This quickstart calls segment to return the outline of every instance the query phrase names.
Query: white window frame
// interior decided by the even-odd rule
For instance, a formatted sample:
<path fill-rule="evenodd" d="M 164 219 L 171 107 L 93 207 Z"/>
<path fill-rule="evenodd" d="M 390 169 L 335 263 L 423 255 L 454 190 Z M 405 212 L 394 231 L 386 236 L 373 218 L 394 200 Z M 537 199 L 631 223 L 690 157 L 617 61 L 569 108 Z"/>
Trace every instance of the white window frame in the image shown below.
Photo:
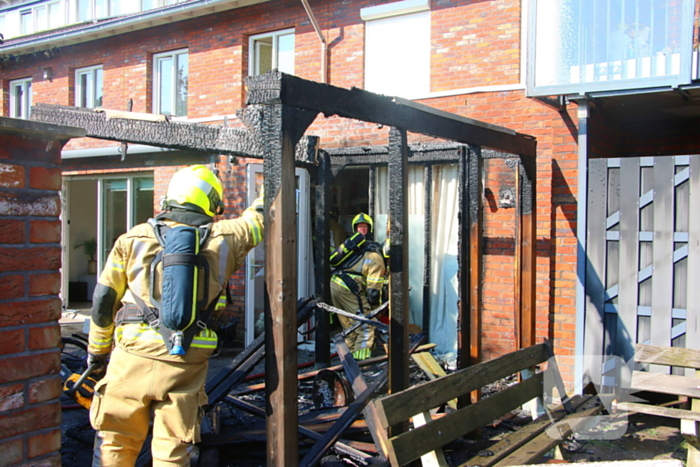
<path fill-rule="evenodd" d="M 102 65 L 99 65 L 77 69 L 75 71 L 75 106 L 78 107 L 92 108 L 101 107 L 101 103 L 96 102 L 97 87 L 100 86 L 100 94 L 103 98 L 103 69 Z M 81 97 L 83 93 L 81 75 L 89 75 L 88 83 L 89 87 L 86 94 L 87 96 L 85 103 L 81 102 Z M 102 79 L 98 79 L 98 74 L 102 74 Z"/>
<path fill-rule="evenodd" d="M 9 116 L 13 118 L 29 119 L 32 100 L 32 78 L 24 78 L 22 79 L 13 80 L 9 82 Z M 18 88 L 21 89 L 22 94 L 20 102 L 18 104 L 16 92 Z M 16 111 L 19 104 L 19 112 Z"/>
<path fill-rule="evenodd" d="M 177 69 L 177 65 L 178 58 L 184 55 L 188 57 L 188 69 L 189 67 L 189 54 L 188 49 L 181 49 L 157 54 L 153 55 L 153 113 L 162 113 L 160 98 L 161 83 L 159 62 L 163 59 L 172 59 L 174 68 Z M 183 115 L 177 115 L 176 102 L 176 73 L 173 73 L 173 75 L 172 92 L 170 98 L 172 101 L 172 106 L 175 113 L 170 116 L 177 117 L 186 117 L 187 112 Z M 187 100 L 184 106 L 188 106 Z"/>
<path fill-rule="evenodd" d="M 430 91 L 431 18 L 428 0 L 407 0 L 361 9 L 361 16 L 365 23 L 365 67 L 364 86 L 366 90 L 382 94 L 407 98 L 415 98 L 428 95 Z"/>
<path fill-rule="evenodd" d="M 33 23 L 34 17 L 32 9 L 27 9 L 25 10 L 21 10 L 19 14 L 20 16 L 20 35 L 28 35 L 34 33 L 34 28 Z"/>
<path fill-rule="evenodd" d="M 61 0 L 41 3 L 31 8 L 23 9 L 19 11 L 19 21 L 20 35 L 27 35 L 42 31 L 53 29 L 62 26 L 66 24 L 65 15 L 65 3 Z M 43 20 L 39 17 L 42 10 L 44 13 Z"/>
<path fill-rule="evenodd" d="M 253 76 L 260 74 L 260 64 L 258 59 L 260 55 L 259 51 L 260 45 L 266 42 L 271 43 L 272 49 L 272 69 L 280 69 L 279 48 L 279 37 L 291 35 L 294 40 L 294 49 L 296 45 L 295 29 L 288 29 L 253 35 L 249 37 L 249 75 Z M 291 67 L 279 70 L 290 74 L 294 74 L 295 61 L 293 51 Z"/>
<path fill-rule="evenodd" d="M 119 4 L 117 0 L 104 0 L 106 11 L 97 13 L 97 0 L 84 0 L 88 2 L 88 7 L 87 16 L 84 20 L 80 21 L 80 0 L 75 0 L 75 16 L 76 22 L 88 21 L 105 18 L 118 15 L 119 13 L 118 8 Z"/>

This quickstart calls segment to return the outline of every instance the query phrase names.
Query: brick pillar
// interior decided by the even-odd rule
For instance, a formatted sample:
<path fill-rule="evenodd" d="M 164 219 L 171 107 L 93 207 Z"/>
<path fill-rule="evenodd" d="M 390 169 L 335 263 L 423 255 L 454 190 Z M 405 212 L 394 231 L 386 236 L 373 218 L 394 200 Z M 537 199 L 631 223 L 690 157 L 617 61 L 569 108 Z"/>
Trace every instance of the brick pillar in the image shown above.
<path fill-rule="evenodd" d="M 57 321 L 61 315 L 60 288 L 61 246 L 60 201 L 59 192 L 61 188 L 60 151 L 69 138 L 84 135 L 83 130 L 79 129 L 0 117 L 0 462 L 3 466 L 22 465 L 60 466 L 61 424 L 61 409 L 59 398 L 62 388 L 60 377 L 60 329 Z"/>

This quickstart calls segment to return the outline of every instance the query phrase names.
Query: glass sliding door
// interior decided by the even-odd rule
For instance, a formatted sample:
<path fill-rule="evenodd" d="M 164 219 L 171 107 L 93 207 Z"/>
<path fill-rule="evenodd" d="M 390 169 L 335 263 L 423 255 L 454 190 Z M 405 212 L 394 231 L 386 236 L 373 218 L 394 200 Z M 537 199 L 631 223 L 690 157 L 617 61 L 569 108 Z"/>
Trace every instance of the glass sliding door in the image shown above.
<path fill-rule="evenodd" d="M 145 222 L 154 215 L 154 185 L 153 176 L 142 177 L 103 178 L 97 181 L 100 186 L 100 208 L 98 228 L 99 239 L 98 252 L 99 250 L 98 269 L 101 270 L 107 257 L 118 237 L 137 224 Z"/>

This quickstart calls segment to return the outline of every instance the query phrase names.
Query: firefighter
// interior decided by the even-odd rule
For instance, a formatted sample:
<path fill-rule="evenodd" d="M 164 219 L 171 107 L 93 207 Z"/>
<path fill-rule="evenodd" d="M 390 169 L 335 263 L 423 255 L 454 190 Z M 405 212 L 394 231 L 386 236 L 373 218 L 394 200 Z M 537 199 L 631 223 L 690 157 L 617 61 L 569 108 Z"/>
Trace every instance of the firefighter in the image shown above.
<path fill-rule="evenodd" d="M 153 300 L 162 300 L 159 288 L 152 288 L 150 267 L 161 247 L 150 223 L 136 225 L 118 238 L 107 260 L 94 293 L 89 338 L 88 363 L 106 369 L 104 376 L 97 384 L 90 414 L 91 424 L 96 430 L 93 466 L 133 466 L 148 432 L 151 415 L 153 424 L 151 450 L 154 466 L 173 465 L 189 465 L 189 453 L 194 443 L 199 442 L 199 426 L 207 398 L 204 388 L 209 358 L 217 346 L 216 332 L 207 326 L 196 334 L 184 355 L 174 355 L 166 349 L 165 341 L 158 330 L 139 317 L 138 302 L 154 306 Z M 238 219 L 213 222 L 214 216 L 223 213 L 223 188 L 216 176 L 204 165 L 196 165 L 179 170 L 171 179 L 161 213 L 155 217 L 169 226 L 209 226 L 209 233 L 199 252 L 208 264 L 208 297 L 217 302 L 231 274 L 241 266 L 247 253 L 263 239 L 263 199 L 261 195 Z M 218 306 L 207 324 L 211 324 L 222 310 Z M 198 280 L 200 284 L 205 284 L 202 271 Z M 201 285 L 200 295 L 205 294 Z"/>
<path fill-rule="evenodd" d="M 365 315 L 381 304 L 381 294 L 384 282 L 385 266 L 380 247 L 376 242 L 367 241 L 356 255 L 351 256 L 335 269 L 331 277 L 331 296 L 334 306 L 355 314 Z M 345 341 L 356 360 L 363 360 L 370 357 L 375 341 L 375 327 L 368 324 L 363 324 L 345 337 Z M 361 234 L 371 241 L 373 233 L 373 221 L 371 217 L 361 212 L 352 220 L 352 230 Z M 344 330 L 355 324 L 355 320 L 338 314 L 338 318 Z"/>

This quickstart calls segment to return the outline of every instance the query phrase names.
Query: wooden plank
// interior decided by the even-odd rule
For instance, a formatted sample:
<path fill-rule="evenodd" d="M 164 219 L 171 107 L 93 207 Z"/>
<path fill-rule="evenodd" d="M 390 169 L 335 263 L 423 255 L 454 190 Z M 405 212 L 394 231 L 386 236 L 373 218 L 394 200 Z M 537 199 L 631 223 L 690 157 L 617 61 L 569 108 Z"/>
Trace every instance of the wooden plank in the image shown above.
<path fill-rule="evenodd" d="M 541 394 L 544 374 L 540 373 L 522 382 L 479 402 L 466 406 L 458 411 L 390 439 L 396 458 L 396 463 L 392 458 L 392 465 L 403 465 L 419 458 L 426 453 L 440 448 L 449 442 L 486 424 Z"/>
<path fill-rule="evenodd" d="M 385 419 L 381 423 L 386 427 L 407 419 L 418 413 L 427 411 L 443 403 L 480 388 L 487 384 L 543 362 L 547 360 L 547 354 L 543 343 L 535 346 L 508 354 L 490 361 L 481 363 L 465 369 L 457 371 L 445 377 L 419 384 L 401 392 L 375 401 L 381 408 L 380 412 L 384 414 Z"/>
<path fill-rule="evenodd" d="M 388 390 L 391 395 L 409 387 L 409 338 L 408 327 L 410 318 L 409 297 L 408 291 L 409 281 L 408 247 L 409 243 L 408 220 L 408 167 L 407 163 L 408 153 L 407 133 L 404 129 L 391 128 L 389 132 L 389 162 L 388 166 L 389 186 L 389 214 L 388 219 L 390 244 L 389 299 L 389 312 L 390 326 L 389 335 Z M 397 430 L 407 429 L 405 427 L 396 427 Z"/>
<path fill-rule="evenodd" d="M 441 377 L 447 376 L 444 370 L 435 359 L 431 353 L 427 352 L 421 352 L 412 354 L 412 358 L 416 363 L 424 372 L 431 381 Z M 447 402 L 447 405 L 454 410 L 457 410 L 457 399 L 454 399 Z"/>
<path fill-rule="evenodd" d="M 278 72 L 272 72 L 267 74 L 246 77 L 248 92 L 245 104 L 262 104 L 274 102 L 280 102 L 296 107 L 322 113 L 327 116 L 337 115 L 367 122 L 372 122 L 453 141 L 480 146 L 485 146 L 513 154 L 522 155 L 534 160 L 536 153 L 536 142 L 534 138 L 505 128 L 442 111 L 397 97 L 382 96 L 356 88 L 350 90 L 315 82 Z"/>
<path fill-rule="evenodd" d="M 614 405 L 615 410 L 639 413 L 641 413 L 669 418 L 685 420 L 692 420 L 696 422 L 700 422 L 700 413 L 682 409 L 677 409 L 646 404 L 626 402 L 620 402 Z"/>
<path fill-rule="evenodd" d="M 442 449 L 437 449 L 421 456 L 420 458 L 422 467 L 449 467 Z M 419 427 L 425 425 L 432 420 L 430 412 L 425 412 L 417 415 L 412 418 L 414 427 Z"/>
<path fill-rule="evenodd" d="M 700 369 L 700 350 L 690 349 L 679 347 L 667 347 L 638 344 L 635 347 L 634 361 L 640 363 L 674 366 L 695 369 Z"/>
<path fill-rule="evenodd" d="M 638 158 L 623 158 L 621 162 L 620 175 L 620 201 L 619 280 L 618 321 L 615 346 L 617 353 L 625 363 L 633 357 L 634 351 L 633 345 L 636 341 L 637 331 L 637 312 L 639 303 L 638 286 L 639 244 L 638 240 L 639 222 L 639 198 L 640 170 Z"/>
<path fill-rule="evenodd" d="M 548 413 L 541 416 L 507 436 L 487 449 L 494 454 L 488 457 L 476 455 L 460 465 L 459 467 L 479 466 L 484 467 L 490 467 L 511 453 L 518 448 L 542 433 L 552 424 L 565 418 L 569 414 L 564 406 L 558 406 Z M 585 396 L 575 396 L 571 401 L 572 410 L 576 410 L 595 399 L 595 396 L 587 395 Z"/>
<path fill-rule="evenodd" d="M 352 356 L 350 351 L 342 336 L 336 335 L 334 341 L 338 354 L 352 387 L 355 397 L 357 397 L 369 389 L 365 380 L 357 362 Z M 374 442 L 378 449 L 386 458 L 388 445 L 387 438 L 387 431 L 381 425 L 376 405 L 370 402 L 362 411 Z"/>
<path fill-rule="evenodd" d="M 578 422 L 583 422 L 586 417 L 594 416 L 600 413 L 605 407 L 601 404 L 596 406 L 570 415 L 557 423 L 559 429 L 560 439 L 550 437 L 546 432 L 542 433 L 531 441 L 500 461 L 494 466 L 503 467 L 529 464 L 538 460 L 555 446 L 568 437 L 573 433 L 572 424 L 574 428 Z"/>
<path fill-rule="evenodd" d="M 673 261 L 674 241 L 673 237 L 674 229 L 674 157 L 654 157 L 654 225 L 653 256 L 651 334 L 651 344 L 661 346 L 671 346 L 672 309 L 673 305 Z M 665 373 L 668 369 L 654 366 L 650 371 Z"/>
<path fill-rule="evenodd" d="M 684 396 L 696 398 L 700 398 L 700 378 L 692 378 L 683 376 L 635 371 L 632 374 L 631 389 L 637 391 L 649 391 L 680 396 Z"/>
<path fill-rule="evenodd" d="M 601 383 L 601 369 L 602 361 L 600 357 L 604 352 L 603 344 L 604 328 L 605 256 L 606 250 L 606 211 L 607 201 L 608 161 L 604 159 L 589 160 L 589 169 L 587 199 L 588 226 L 586 248 L 586 293 L 584 347 L 584 363 L 583 374 L 589 373 L 591 382 Z"/>

